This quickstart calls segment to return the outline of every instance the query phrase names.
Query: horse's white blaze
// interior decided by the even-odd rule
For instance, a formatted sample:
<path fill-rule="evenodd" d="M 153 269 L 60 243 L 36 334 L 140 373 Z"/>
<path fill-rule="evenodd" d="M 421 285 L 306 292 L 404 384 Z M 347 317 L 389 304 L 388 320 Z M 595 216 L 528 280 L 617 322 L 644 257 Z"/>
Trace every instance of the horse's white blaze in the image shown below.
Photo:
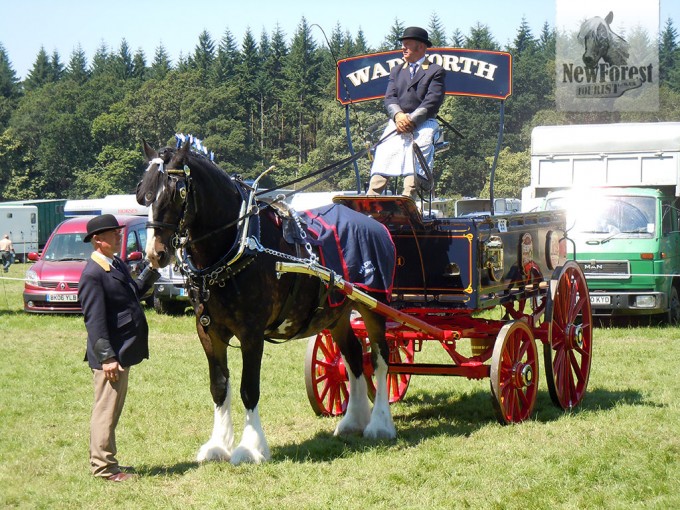
<path fill-rule="evenodd" d="M 345 415 L 338 424 L 333 435 L 343 435 L 363 433 L 371 418 L 370 403 L 368 397 L 366 380 L 364 379 L 363 375 L 358 378 L 354 377 L 353 373 L 348 369 L 349 388 L 350 387 L 347 409 Z M 344 366 L 348 367 L 346 361 Z"/>
<path fill-rule="evenodd" d="M 245 425 L 241 441 L 231 455 L 231 464 L 236 465 L 248 462 L 258 464 L 270 460 L 271 456 L 261 423 L 258 410 L 258 405 L 253 411 L 247 410 L 246 413 Z"/>
<path fill-rule="evenodd" d="M 387 389 L 387 377 L 388 367 L 382 357 L 378 355 L 375 373 L 376 391 L 373 410 L 371 415 L 370 422 L 364 431 L 364 437 L 372 439 L 392 439 L 396 437 L 396 429 L 391 414 Z"/>
<path fill-rule="evenodd" d="M 155 243 L 154 228 L 147 228 L 147 237 L 145 249 L 147 258 L 151 261 L 153 266 L 156 267 L 158 266 L 158 257 L 154 249 Z M 153 223 L 153 202 L 148 209 L 148 221 Z"/>
<path fill-rule="evenodd" d="M 214 422 L 212 434 L 210 440 L 201 447 L 196 458 L 198 462 L 209 461 L 230 461 L 234 438 L 234 433 L 231 412 L 231 386 L 227 382 L 227 395 L 222 405 L 220 406 L 215 405 L 214 414 Z"/>

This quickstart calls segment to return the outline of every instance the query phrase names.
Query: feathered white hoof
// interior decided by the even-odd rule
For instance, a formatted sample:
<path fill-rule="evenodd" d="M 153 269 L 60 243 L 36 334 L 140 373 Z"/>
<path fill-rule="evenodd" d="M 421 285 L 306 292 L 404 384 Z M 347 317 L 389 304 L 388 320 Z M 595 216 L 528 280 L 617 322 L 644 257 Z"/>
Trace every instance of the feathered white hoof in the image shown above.
<path fill-rule="evenodd" d="M 231 455 L 224 445 L 214 443 L 210 441 L 201 446 L 196 459 L 199 462 L 225 462 L 230 461 Z"/>
<path fill-rule="evenodd" d="M 248 447 L 238 446 L 231 455 L 231 464 L 236 466 L 245 463 L 261 464 L 262 463 L 270 460 L 270 455 L 268 451 L 264 453 Z"/>
<path fill-rule="evenodd" d="M 396 439 L 396 428 L 390 419 L 388 423 L 383 420 L 372 420 L 363 432 L 363 436 L 368 439 L 377 440 L 381 440 Z"/>

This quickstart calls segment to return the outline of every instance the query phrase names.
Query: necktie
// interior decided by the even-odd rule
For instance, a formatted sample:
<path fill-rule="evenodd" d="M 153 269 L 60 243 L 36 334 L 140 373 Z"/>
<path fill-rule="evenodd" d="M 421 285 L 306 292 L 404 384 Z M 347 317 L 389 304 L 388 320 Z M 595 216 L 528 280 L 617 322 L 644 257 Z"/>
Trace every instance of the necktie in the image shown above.
<path fill-rule="evenodd" d="M 410 76 L 412 80 L 417 70 L 418 65 L 417 63 L 413 63 L 411 64 L 410 65 Z"/>

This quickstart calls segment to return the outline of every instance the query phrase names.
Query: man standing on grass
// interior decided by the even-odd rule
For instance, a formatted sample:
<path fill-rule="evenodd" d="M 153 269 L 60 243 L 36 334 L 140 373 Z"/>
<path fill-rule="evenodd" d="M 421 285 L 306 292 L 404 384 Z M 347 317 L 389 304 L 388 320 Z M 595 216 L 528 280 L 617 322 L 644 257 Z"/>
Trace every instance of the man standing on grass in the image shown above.
<path fill-rule="evenodd" d="M 5 234 L 0 241 L 0 259 L 3 265 L 3 271 L 7 273 L 12 263 L 13 258 L 15 255 L 15 251 L 11 240 L 10 239 L 8 234 Z"/>
<path fill-rule="evenodd" d="M 120 483 L 132 478 L 131 469 L 119 466 L 116 456 L 117 452 L 115 430 L 123 408 L 127 392 L 130 367 L 148 357 L 148 327 L 140 299 L 160 275 L 148 265 L 134 281 L 127 267 L 115 254 L 120 253 L 122 229 L 114 215 L 106 214 L 92 218 L 87 225 L 87 234 L 83 241 L 92 243 L 94 250 L 82 273 L 79 284 L 79 299 L 81 303 L 88 337 L 85 360 L 93 371 L 94 381 L 94 402 L 90 425 L 90 463 L 93 476 Z"/>

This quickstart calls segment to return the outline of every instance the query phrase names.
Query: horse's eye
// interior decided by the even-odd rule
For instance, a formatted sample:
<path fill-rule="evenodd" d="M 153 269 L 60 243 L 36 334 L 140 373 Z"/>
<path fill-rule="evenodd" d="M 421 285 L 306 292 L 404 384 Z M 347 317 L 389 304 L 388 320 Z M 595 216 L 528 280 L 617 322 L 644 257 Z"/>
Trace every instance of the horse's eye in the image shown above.
<path fill-rule="evenodd" d="M 147 192 L 145 195 L 145 199 L 147 203 L 151 203 L 151 202 L 153 198 L 153 194 L 151 192 Z"/>

